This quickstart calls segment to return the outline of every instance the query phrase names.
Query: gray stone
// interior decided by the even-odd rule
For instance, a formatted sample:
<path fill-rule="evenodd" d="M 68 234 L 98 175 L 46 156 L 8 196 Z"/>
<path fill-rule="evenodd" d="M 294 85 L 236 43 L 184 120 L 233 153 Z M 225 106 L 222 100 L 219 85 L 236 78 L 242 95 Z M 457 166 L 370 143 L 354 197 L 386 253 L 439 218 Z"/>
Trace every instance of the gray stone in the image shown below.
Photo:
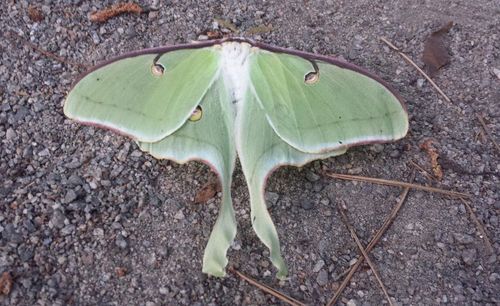
<path fill-rule="evenodd" d="M 185 217 L 183 213 L 182 209 L 178 211 L 174 216 L 174 218 L 178 220 L 182 220 L 186 218 Z"/>
<path fill-rule="evenodd" d="M 64 166 L 69 169 L 75 169 L 80 167 L 81 166 L 81 162 L 75 159 L 73 159 L 73 160 L 65 164 Z"/>
<path fill-rule="evenodd" d="M 353 299 L 351 299 L 347 301 L 346 306 L 355 306 L 359 305 L 357 300 Z"/>
<path fill-rule="evenodd" d="M 25 117 L 29 115 L 30 111 L 24 106 L 20 106 L 17 110 L 13 118 L 14 119 L 14 123 L 19 124 L 21 120 L 25 119 Z"/>
<path fill-rule="evenodd" d="M 470 244 L 474 242 L 474 238 L 471 236 L 466 234 L 460 233 L 454 233 L 453 236 L 456 241 L 461 244 L 465 245 Z"/>
<path fill-rule="evenodd" d="M 375 153 L 379 153 L 383 152 L 384 148 L 384 145 L 380 144 L 375 144 L 370 146 L 370 150 Z"/>
<path fill-rule="evenodd" d="M 389 157 L 396 158 L 397 158 L 401 156 L 401 152 L 398 150 L 392 150 L 389 155 L 391 156 Z"/>
<path fill-rule="evenodd" d="M 322 267 L 326 264 L 325 263 L 323 260 L 319 260 L 315 265 L 313 268 L 313 272 L 316 273 L 320 271 Z"/>
<path fill-rule="evenodd" d="M 21 244 L 18 248 L 17 252 L 20 260 L 23 262 L 29 261 L 33 256 L 34 255 L 34 251 L 33 247 L 28 246 L 24 244 Z"/>
<path fill-rule="evenodd" d="M 40 111 L 44 110 L 45 106 L 41 103 L 39 102 L 35 102 L 33 106 L 33 110 L 36 112 L 40 112 Z"/>
<path fill-rule="evenodd" d="M 301 207 L 305 210 L 309 210 L 313 208 L 314 207 L 314 203 L 312 199 L 308 198 L 303 198 L 305 199 L 302 199 L 300 203 L 301 203 Z"/>
<path fill-rule="evenodd" d="M 159 293 L 163 295 L 167 295 L 169 292 L 169 290 L 165 287 L 160 287 L 159 289 Z"/>
<path fill-rule="evenodd" d="M 317 283 L 321 286 L 324 286 L 328 284 L 328 275 L 327 271 L 323 269 L 318 274 L 316 279 Z"/>
<path fill-rule="evenodd" d="M 84 209 L 85 205 L 85 203 L 78 201 L 70 203 L 67 206 L 67 210 L 70 211 L 80 211 Z"/>
<path fill-rule="evenodd" d="M 120 234 L 118 236 L 117 234 L 115 241 L 115 245 L 121 249 L 123 249 L 127 248 L 128 244 L 126 239 Z"/>
<path fill-rule="evenodd" d="M 472 248 L 471 249 L 467 249 L 462 252 L 462 258 L 465 264 L 470 265 L 472 265 L 475 261 L 477 256 L 477 252 L 476 249 Z"/>
<path fill-rule="evenodd" d="M 82 184 L 83 182 L 82 178 L 78 175 L 74 173 L 68 179 L 68 183 L 74 186 L 77 186 Z"/>
<path fill-rule="evenodd" d="M 116 156 L 118 160 L 122 161 L 122 162 L 126 160 L 130 147 L 130 143 L 128 142 L 126 142 Z"/>
<path fill-rule="evenodd" d="M 280 195 L 274 192 L 265 192 L 266 204 L 268 208 L 270 208 L 275 205 L 278 202 L 279 196 Z"/>
<path fill-rule="evenodd" d="M 11 128 L 9 128 L 8 130 L 7 128 L 6 134 L 5 136 L 7 140 L 12 140 L 17 137 L 17 135 L 15 131 Z"/>
<path fill-rule="evenodd" d="M 66 203 L 70 203 L 77 199 L 77 195 L 74 190 L 70 189 L 71 190 L 68 190 L 65 196 L 64 201 Z"/>
<path fill-rule="evenodd" d="M 95 45 L 99 44 L 101 40 L 100 39 L 100 38 L 97 32 L 91 32 L 91 37 Z"/>
<path fill-rule="evenodd" d="M 31 233 L 36 231 L 36 227 L 35 226 L 31 220 L 26 219 L 26 220 L 23 221 L 23 226 L 27 231 Z"/>
<path fill-rule="evenodd" d="M 491 273 L 489 276 L 489 281 L 494 282 L 495 282 L 500 279 L 500 275 L 497 273 Z"/>
<path fill-rule="evenodd" d="M 417 86 L 420 88 L 422 88 L 424 84 L 425 80 L 421 78 L 417 79 Z"/>
<path fill-rule="evenodd" d="M 65 225 L 65 221 L 66 217 L 62 211 L 63 210 L 57 209 L 53 212 L 51 219 L 50 220 L 51 224 L 57 228 L 62 229 Z"/>
<path fill-rule="evenodd" d="M 36 154 L 40 157 L 46 157 L 50 155 L 50 150 L 49 152 L 48 148 L 45 148 L 41 150 Z"/>
<path fill-rule="evenodd" d="M 306 174 L 306 179 L 311 182 L 315 182 L 319 180 L 320 178 L 320 176 L 315 173 L 311 171 L 307 171 Z"/>
<path fill-rule="evenodd" d="M 70 225 L 67 225 L 63 228 L 60 231 L 61 235 L 65 236 L 70 235 L 75 231 L 76 227 L 76 226 L 72 224 L 68 224 Z"/>
<path fill-rule="evenodd" d="M 93 231 L 93 236 L 100 238 L 103 238 L 105 233 L 104 234 L 104 229 L 100 228 L 95 228 Z"/>

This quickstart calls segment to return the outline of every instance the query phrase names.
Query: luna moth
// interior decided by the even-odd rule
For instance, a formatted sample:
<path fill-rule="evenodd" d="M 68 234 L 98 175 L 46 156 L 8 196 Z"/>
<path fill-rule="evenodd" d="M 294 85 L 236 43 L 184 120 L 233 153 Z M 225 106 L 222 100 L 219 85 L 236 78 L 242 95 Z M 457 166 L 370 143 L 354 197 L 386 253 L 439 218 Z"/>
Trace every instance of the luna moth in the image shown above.
<path fill-rule="evenodd" d="M 236 222 L 230 191 L 232 175 L 238 157 L 249 190 L 252 226 L 257 235 L 270 252 L 270 260 L 277 269 L 277 278 L 286 278 L 287 268 L 281 254 L 277 231 L 267 210 L 264 195 L 266 179 L 275 168 L 284 165 L 301 166 L 313 160 L 326 158 L 345 153 L 349 147 L 364 144 L 388 142 L 404 137 L 408 129 L 408 116 L 400 96 L 381 79 L 359 67 L 331 57 L 276 47 L 244 38 L 226 38 L 193 44 L 170 46 L 135 51 L 102 63 L 80 77 L 67 96 L 64 106 L 64 115 L 81 123 L 104 127 L 131 137 L 142 150 L 160 159 L 168 159 L 182 163 L 195 159 L 206 163 L 217 173 L 221 183 L 222 198 L 218 217 L 210 235 L 203 257 L 203 272 L 216 276 L 224 276 L 227 263 L 226 253 L 236 235 Z"/>

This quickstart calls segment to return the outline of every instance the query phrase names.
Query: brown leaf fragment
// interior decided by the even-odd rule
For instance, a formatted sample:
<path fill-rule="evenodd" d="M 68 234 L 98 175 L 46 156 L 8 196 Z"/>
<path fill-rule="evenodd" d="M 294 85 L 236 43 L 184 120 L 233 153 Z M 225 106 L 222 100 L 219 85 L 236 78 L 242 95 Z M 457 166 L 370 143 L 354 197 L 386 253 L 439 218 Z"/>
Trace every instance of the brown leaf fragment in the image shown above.
<path fill-rule="evenodd" d="M 198 35 L 199 38 L 197 39 L 202 40 L 207 40 L 220 39 L 225 37 L 224 33 L 220 30 L 218 29 L 214 29 L 216 30 L 205 30 Z"/>
<path fill-rule="evenodd" d="M 111 6 L 102 10 L 92 13 L 89 18 L 91 22 L 97 22 L 101 23 L 106 21 L 112 18 L 125 13 L 131 13 L 140 14 L 144 12 L 143 8 L 137 4 L 133 3 L 120 3 Z"/>
<path fill-rule="evenodd" d="M 450 57 L 447 47 L 444 40 L 446 33 L 450 30 L 454 23 L 450 21 L 445 25 L 438 30 L 432 33 L 426 40 L 424 45 L 424 49 L 422 59 L 430 76 L 436 75 L 437 71 L 449 63 Z"/>
<path fill-rule="evenodd" d="M 216 195 L 221 189 L 220 183 L 216 181 L 212 181 L 207 183 L 199 190 L 195 196 L 194 203 L 197 204 L 203 204 L 205 203 Z"/>
<path fill-rule="evenodd" d="M 122 267 L 116 267 L 115 270 L 115 272 L 118 277 L 122 277 L 126 275 L 128 271 L 127 270 L 126 268 Z"/>
<path fill-rule="evenodd" d="M 12 288 L 12 284 L 13 284 L 12 278 L 9 272 L 3 272 L 2 276 L 0 278 L 0 295 L 8 295 L 10 292 Z"/>
<path fill-rule="evenodd" d="M 206 34 L 209 39 L 218 39 L 223 38 L 223 33 L 217 30 L 213 30 L 215 31 L 207 31 Z"/>
<path fill-rule="evenodd" d="M 421 149 L 425 151 L 428 155 L 431 161 L 431 165 L 432 171 L 435 177 L 440 181 L 443 177 L 443 172 L 441 166 L 438 161 L 439 155 L 438 151 L 437 150 L 434 145 L 434 141 L 430 139 L 429 139 L 420 145 Z"/>
<path fill-rule="evenodd" d="M 43 12 L 37 7 L 33 5 L 29 5 L 28 8 L 28 16 L 32 22 L 39 22 L 43 21 L 44 17 Z"/>

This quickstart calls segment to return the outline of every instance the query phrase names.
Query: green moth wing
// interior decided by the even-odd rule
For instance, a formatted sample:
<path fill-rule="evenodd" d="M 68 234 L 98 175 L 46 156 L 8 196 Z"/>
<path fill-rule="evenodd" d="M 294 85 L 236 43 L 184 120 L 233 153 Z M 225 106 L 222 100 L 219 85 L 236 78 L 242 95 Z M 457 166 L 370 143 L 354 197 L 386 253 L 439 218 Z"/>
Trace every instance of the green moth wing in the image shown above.
<path fill-rule="evenodd" d="M 250 57 L 251 74 L 251 82 L 256 99 L 264 110 L 269 121 L 278 135 L 292 146 L 304 152 L 317 153 L 338 149 L 361 143 L 388 141 L 401 138 L 406 134 L 408 127 L 408 119 L 405 110 L 398 97 L 385 85 L 368 75 L 352 69 L 327 62 L 322 59 L 311 59 L 291 54 L 259 50 Z"/>
<path fill-rule="evenodd" d="M 191 160 L 200 160 L 208 164 L 218 174 L 222 187 L 222 201 L 218 219 L 215 224 L 206 247 L 203 259 L 203 272 L 220 277 L 225 274 L 224 269 L 227 264 L 226 252 L 233 241 L 236 234 L 236 222 L 231 197 L 231 189 L 232 175 L 236 158 L 236 150 L 234 144 L 232 129 L 233 125 L 233 117 L 229 108 L 231 104 L 223 78 L 219 77 L 208 90 L 199 105 L 200 114 L 196 121 L 187 121 L 178 131 L 156 143 L 139 142 L 140 148 L 145 151 L 160 159 L 169 159 L 181 163 Z"/>
<path fill-rule="evenodd" d="M 249 90 L 246 97 L 247 102 L 243 105 L 236 132 L 237 138 L 237 148 L 242 169 L 246 179 L 250 194 L 251 220 L 254 230 L 263 243 L 269 248 L 271 261 L 278 270 L 277 277 L 284 278 L 287 274 L 287 268 L 281 255 L 278 235 L 267 208 L 264 196 L 265 183 L 271 172 L 280 166 L 286 165 L 301 166 L 310 161 L 338 155 L 345 153 L 346 148 L 317 154 L 313 154 L 300 151 L 286 143 L 276 134 L 266 118 L 266 114 L 259 106 L 254 95 Z"/>
<path fill-rule="evenodd" d="M 177 50 L 163 54 L 146 54 L 124 58 L 109 63 L 84 76 L 70 92 L 67 97 L 64 109 L 65 115 L 81 122 L 100 125 L 120 132 L 141 141 L 155 142 L 174 132 L 187 120 L 215 79 L 219 66 L 219 54 L 211 48 Z"/>

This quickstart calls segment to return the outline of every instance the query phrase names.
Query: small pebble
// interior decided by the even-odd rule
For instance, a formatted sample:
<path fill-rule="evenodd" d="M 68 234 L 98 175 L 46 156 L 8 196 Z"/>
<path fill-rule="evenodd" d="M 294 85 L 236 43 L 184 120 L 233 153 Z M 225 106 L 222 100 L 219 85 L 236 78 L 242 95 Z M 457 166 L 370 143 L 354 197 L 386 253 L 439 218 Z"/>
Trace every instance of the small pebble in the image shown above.
<path fill-rule="evenodd" d="M 421 78 L 417 79 L 417 86 L 420 88 L 422 88 L 425 82 L 425 80 Z"/>
<path fill-rule="evenodd" d="M 12 128 L 8 128 L 6 132 L 6 136 L 5 136 L 7 140 L 12 140 L 17 137 L 17 135 L 15 131 Z"/>
<path fill-rule="evenodd" d="M 477 256 L 477 252 L 476 249 L 475 249 L 471 248 L 473 249 L 467 249 L 462 252 L 462 258 L 465 264 L 470 265 L 472 265 L 475 261 Z"/>
<path fill-rule="evenodd" d="M 318 274 L 317 278 L 316 279 L 317 283 L 321 286 L 323 286 L 327 285 L 328 281 L 328 274 L 326 270 L 321 270 Z"/>
<path fill-rule="evenodd" d="M 77 196 L 74 190 L 70 189 L 66 194 L 64 200 L 65 203 L 70 203 L 77 199 Z"/>
<path fill-rule="evenodd" d="M 324 265 L 325 265 L 325 262 L 323 260 L 319 260 L 315 265 L 313 268 L 313 272 L 315 273 L 319 272 Z"/>
<path fill-rule="evenodd" d="M 311 182 L 315 182 L 319 180 L 320 178 L 321 177 L 317 174 L 311 171 L 307 171 L 306 174 L 306 179 Z"/>
<path fill-rule="evenodd" d="M 353 299 L 351 299 L 347 301 L 346 306 L 357 306 L 358 304 L 357 300 Z"/>
<path fill-rule="evenodd" d="M 178 211 L 174 216 L 174 218 L 178 220 L 182 220 L 185 219 L 184 213 L 183 213 L 182 209 Z"/>
<path fill-rule="evenodd" d="M 308 198 L 304 199 L 302 199 L 300 203 L 301 203 L 301 207 L 305 210 L 309 210 L 313 208 L 314 206 L 314 204 L 312 200 Z"/>
<path fill-rule="evenodd" d="M 470 244 L 474 242 L 474 238 L 471 236 L 466 234 L 458 233 L 454 233 L 453 236 L 456 241 L 461 244 L 465 245 Z"/>
<path fill-rule="evenodd" d="M 65 221 L 66 217 L 63 212 L 59 209 L 54 210 L 54 211 L 50 220 L 53 225 L 57 228 L 62 229 L 65 225 Z"/>
<path fill-rule="evenodd" d="M 101 228 L 95 228 L 93 231 L 93 236 L 100 238 L 103 238 L 104 236 L 104 230 Z"/>
<path fill-rule="evenodd" d="M 279 194 L 278 194 L 274 192 L 265 192 L 265 196 L 267 208 L 271 208 L 273 206 L 277 203 L 279 198 Z"/>
<path fill-rule="evenodd" d="M 121 235 L 117 235 L 116 239 L 115 240 L 115 245 L 121 249 L 126 249 L 128 245 L 128 244 L 125 238 Z"/>

